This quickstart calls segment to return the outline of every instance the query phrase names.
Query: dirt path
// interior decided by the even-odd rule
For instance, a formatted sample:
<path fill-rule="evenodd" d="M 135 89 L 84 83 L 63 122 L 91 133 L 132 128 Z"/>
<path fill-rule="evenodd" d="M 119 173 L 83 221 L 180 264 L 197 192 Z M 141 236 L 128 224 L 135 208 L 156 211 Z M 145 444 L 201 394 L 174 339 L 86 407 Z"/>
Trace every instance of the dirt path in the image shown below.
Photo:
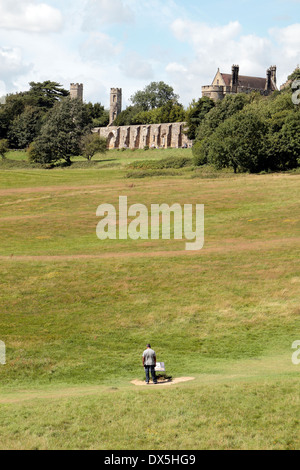
<path fill-rule="evenodd" d="M 220 246 L 211 246 L 205 247 L 200 251 L 187 251 L 183 250 L 161 251 L 120 252 L 110 252 L 98 254 L 50 255 L 20 255 L 0 256 L 0 261 L 21 262 L 41 262 L 72 261 L 106 259 L 112 259 L 155 258 L 162 257 L 166 258 L 184 256 L 202 256 L 206 254 L 223 254 L 231 252 L 258 251 L 274 249 L 278 249 L 284 247 L 300 247 L 300 237 L 296 237 L 292 238 L 288 238 L 260 241 L 244 241 L 238 242 L 236 241 L 224 240 Z"/>
<path fill-rule="evenodd" d="M 38 391 L 34 390 L 30 391 L 26 390 L 17 392 L 17 393 L 0 396 L 0 404 L 14 404 L 41 399 L 51 400 L 52 399 L 71 398 L 97 395 L 101 393 L 112 393 L 122 389 L 117 387 L 115 388 L 100 385 L 98 386 L 93 386 L 65 388 L 61 389 L 45 391 L 42 390 Z M 188 377 L 176 378 L 171 382 L 158 385 L 165 386 L 174 385 L 193 380 L 196 378 Z M 146 386 L 145 382 L 135 380 L 130 383 L 130 385 L 142 386 Z"/>
<path fill-rule="evenodd" d="M 152 182 L 143 183 L 135 181 L 134 183 L 125 182 L 119 181 L 114 182 L 97 184 L 77 185 L 63 185 L 31 187 L 15 188 L 0 189 L 0 197 L 8 196 L 13 195 L 24 195 L 40 193 L 54 193 L 61 192 L 63 193 L 73 191 L 77 194 L 83 192 L 104 192 L 111 191 L 116 189 L 121 190 L 138 190 L 139 188 L 152 187 Z M 178 187 L 178 182 L 162 181 L 157 184 L 155 188 L 168 186 L 169 187 Z"/>
<path fill-rule="evenodd" d="M 0 404 L 15 404 L 43 399 L 50 400 L 91 396 L 96 396 L 105 393 L 116 393 L 123 390 L 140 390 L 149 386 L 153 390 L 194 381 L 194 386 L 198 387 L 210 385 L 218 386 L 218 384 L 229 384 L 261 380 L 264 382 L 269 379 L 272 380 L 277 380 L 279 376 L 293 376 L 298 377 L 298 372 L 291 360 L 291 356 L 288 351 L 286 354 L 282 354 L 275 356 L 255 358 L 229 363 L 223 371 L 204 373 L 196 377 L 182 377 L 174 378 L 172 382 L 161 384 L 157 386 L 151 385 L 147 386 L 144 381 L 136 379 L 130 382 L 124 382 L 119 385 L 85 385 L 64 387 L 60 388 L 59 385 L 44 389 L 32 390 L 20 389 L 0 393 Z"/>
<path fill-rule="evenodd" d="M 0 197 L 5 196 L 17 194 L 25 194 L 46 193 L 59 192 L 74 191 L 93 190 L 97 189 L 99 190 L 112 187 L 108 185 L 101 185 L 99 184 L 97 185 L 69 186 L 65 185 L 32 187 L 24 188 L 18 188 L 0 189 Z"/>

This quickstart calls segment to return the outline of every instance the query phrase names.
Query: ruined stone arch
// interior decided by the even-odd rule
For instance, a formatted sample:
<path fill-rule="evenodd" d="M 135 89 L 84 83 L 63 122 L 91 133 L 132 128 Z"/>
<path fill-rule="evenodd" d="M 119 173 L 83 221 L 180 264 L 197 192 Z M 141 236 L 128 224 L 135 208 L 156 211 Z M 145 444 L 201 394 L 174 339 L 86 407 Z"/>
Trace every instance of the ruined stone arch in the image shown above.
<path fill-rule="evenodd" d="M 107 138 L 107 149 L 114 149 L 115 147 L 116 140 L 114 132 L 110 132 Z"/>

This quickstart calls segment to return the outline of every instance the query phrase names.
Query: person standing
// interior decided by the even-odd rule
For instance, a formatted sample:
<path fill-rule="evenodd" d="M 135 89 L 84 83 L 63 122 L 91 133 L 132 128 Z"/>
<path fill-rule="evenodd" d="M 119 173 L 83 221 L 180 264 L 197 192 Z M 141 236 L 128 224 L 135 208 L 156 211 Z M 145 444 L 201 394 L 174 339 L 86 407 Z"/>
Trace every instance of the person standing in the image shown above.
<path fill-rule="evenodd" d="M 156 354 L 154 350 L 152 349 L 150 344 L 148 344 L 146 349 L 143 354 L 143 365 L 145 369 L 146 377 L 146 383 L 149 384 L 150 378 L 150 373 L 151 371 L 151 376 L 154 384 L 157 384 L 157 379 L 155 371 L 156 363 Z"/>

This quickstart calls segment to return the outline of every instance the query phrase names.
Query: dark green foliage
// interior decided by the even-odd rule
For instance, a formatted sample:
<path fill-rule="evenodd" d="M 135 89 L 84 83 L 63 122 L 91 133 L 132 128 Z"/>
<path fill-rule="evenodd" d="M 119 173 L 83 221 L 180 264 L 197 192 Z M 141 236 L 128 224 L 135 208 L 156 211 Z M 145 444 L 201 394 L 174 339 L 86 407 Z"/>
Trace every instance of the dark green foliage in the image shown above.
<path fill-rule="evenodd" d="M 22 114 L 25 108 L 25 101 L 24 97 L 25 93 L 19 93 L 7 96 L 5 105 L 0 105 L 0 138 L 7 138 L 9 129 L 14 119 Z"/>
<path fill-rule="evenodd" d="M 43 115 L 42 111 L 38 108 L 26 106 L 22 114 L 15 117 L 10 126 L 8 132 L 8 138 L 10 142 L 11 147 L 17 149 L 23 149 L 29 146 L 32 141 L 38 134 L 41 128 Z"/>
<path fill-rule="evenodd" d="M 151 160 L 137 161 L 130 164 L 128 168 L 135 169 L 171 169 L 169 168 L 177 169 L 189 166 L 192 166 L 193 162 L 192 159 L 185 157 L 169 157 L 159 160 L 155 161 Z"/>
<path fill-rule="evenodd" d="M 268 157 L 269 168 L 272 170 L 286 170 L 296 168 L 300 165 L 300 110 L 296 110 L 287 116 L 282 127 L 279 132 L 270 133 L 268 141 L 268 145 L 266 150 Z"/>
<path fill-rule="evenodd" d="M 227 95 L 223 100 L 218 102 L 204 117 L 206 119 L 202 119 L 196 135 L 197 140 L 201 140 L 206 137 L 208 137 L 216 130 L 219 125 L 227 119 L 243 109 L 246 105 L 250 103 L 251 99 L 255 99 L 255 95 L 238 94 L 236 95 Z"/>
<path fill-rule="evenodd" d="M 196 141 L 193 148 L 194 161 L 198 167 L 207 163 L 212 164 L 217 168 L 233 168 L 234 172 L 245 172 L 282 171 L 296 168 L 300 163 L 300 108 L 292 103 L 291 89 L 286 89 L 281 92 L 276 92 L 269 97 L 261 96 L 256 93 L 231 95 L 227 97 L 208 112 L 201 121 L 196 133 Z"/>
<path fill-rule="evenodd" d="M 141 111 L 142 113 L 142 108 L 139 106 L 129 106 L 125 110 L 121 112 L 114 122 L 115 127 L 116 126 L 127 126 L 131 125 L 135 123 L 135 118 Z"/>
<path fill-rule="evenodd" d="M 208 139 L 203 139 L 200 141 L 196 141 L 194 145 L 193 144 L 193 149 L 194 161 L 196 166 L 200 166 L 204 165 L 208 163 L 208 157 L 207 157 L 209 149 L 209 145 L 207 145 L 208 141 Z"/>
<path fill-rule="evenodd" d="M 29 92 L 25 93 L 25 103 L 40 108 L 51 109 L 57 101 L 59 101 L 65 97 L 69 96 L 69 92 L 63 88 L 59 83 L 50 81 L 49 80 L 42 83 L 38 82 L 39 83 L 32 82 L 29 84 L 30 88 Z"/>
<path fill-rule="evenodd" d="M 257 113 L 251 112 L 240 112 L 223 122 L 209 139 L 208 152 L 207 159 L 218 168 L 233 168 L 234 172 L 241 171 L 257 172 L 266 170 L 265 164 L 264 141 L 267 131 L 267 126 Z"/>
<path fill-rule="evenodd" d="M 93 157 L 97 154 L 102 153 L 100 154 L 105 154 L 107 149 L 107 143 L 106 139 L 102 138 L 97 134 L 88 134 L 84 136 L 83 136 L 81 140 L 81 150 L 82 156 L 88 160 L 89 161 L 91 161 Z"/>
<path fill-rule="evenodd" d="M 57 82 L 46 81 L 42 83 L 31 82 L 29 91 L 9 95 L 6 99 L 6 103 L 0 106 L 0 138 L 7 138 L 11 147 L 20 148 L 25 148 L 35 139 L 39 132 L 42 124 L 42 121 L 55 104 L 69 95 L 69 92 L 61 87 Z"/>
<path fill-rule="evenodd" d="M 300 70 L 299 65 L 294 71 L 288 78 L 288 79 L 293 81 L 296 80 L 300 80 Z"/>
<path fill-rule="evenodd" d="M 208 97 L 204 97 L 196 101 L 191 104 L 189 109 L 186 114 L 187 128 L 186 133 L 189 139 L 194 140 L 196 137 L 196 133 L 197 129 L 201 123 L 205 116 L 211 109 L 215 107 L 215 102 Z"/>
<path fill-rule="evenodd" d="M 71 162 L 71 157 L 80 154 L 81 150 L 81 140 L 83 136 L 90 131 L 92 125 L 90 117 L 84 105 L 78 100 L 67 98 L 56 104 L 47 116 L 47 120 L 43 126 L 39 135 L 29 150 L 29 159 L 34 162 L 48 165 L 63 160 L 69 165 Z"/>
<path fill-rule="evenodd" d="M 178 122 L 184 122 L 186 119 L 186 112 L 183 106 L 176 101 L 170 100 L 161 107 L 153 109 L 146 111 L 143 110 L 141 106 L 130 106 L 120 114 L 114 122 L 115 127 L 116 126 L 143 125 L 150 124 L 173 123 Z"/>
<path fill-rule="evenodd" d="M 1 139 L 0 142 L 0 155 L 4 161 L 6 154 L 9 150 L 9 148 L 8 141 L 5 139 Z"/>
<path fill-rule="evenodd" d="M 139 125 L 152 124 L 169 123 L 180 122 L 184 122 L 186 118 L 186 113 L 182 105 L 174 101 L 169 101 L 163 106 L 159 108 L 153 109 L 148 111 L 144 111 L 140 112 L 132 118 L 132 124 Z"/>
<path fill-rule="evenodd" d="M 143 111 L 149 111 L 149 110 L 162 107 L 170 101 L 178 102 L 179 97 L 174 93 L 174 89 L 170 86 L 161 81 L 162 82 L 153 82 L 148 85 L 143 91 L 138 91 L 131 97 L 131 101 L 133 105 L 141 107 Z"/>
<path fill-rule="evenodd" d="M 109 122 L 109 111 L 105 110 L 104 106 L 101 105 L 101 103 L 97 103 L 93 104 L 90 102 L 86 104 L 85 104 L 87 111 L 87 112 L 92 120 L 93 126 L 94 127 L 104 127 L 108 126 Z"/>

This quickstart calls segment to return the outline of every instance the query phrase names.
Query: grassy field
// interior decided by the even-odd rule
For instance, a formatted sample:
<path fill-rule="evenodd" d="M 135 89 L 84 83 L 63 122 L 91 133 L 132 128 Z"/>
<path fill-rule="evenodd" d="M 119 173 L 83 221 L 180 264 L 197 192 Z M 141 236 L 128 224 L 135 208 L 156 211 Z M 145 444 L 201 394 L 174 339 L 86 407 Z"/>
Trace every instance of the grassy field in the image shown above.
<path fill-rule="evenodd" d="M 48 170 L 27 167 L 24 153 L 10 153 L 8 161 L 0 164 L 0 339 L 7 345 L 7 364 L 0 367 L 0 449 L 7 449 L 282 449 L 299 449 L 299 367 L 292 364 L 292 342 L 300 340 L 299 199 L 300 174 L 236 175 L 207 168 L 196 170 L 192 167 L 177 170 L 171 175 L 166 171 L 159 174 L 128 175 L 128 164 L 138 160 L 158 160 L 166 156 L 191 156 L 190 150 L 163 151 L 111 152 L 90 166 L 79 158 L 71 168 Z M 149 207 L 153 203 L 205 204 L 205 248 L 197 253 L 186 253 L 184 240 L 101 241 L 96 238 L 96 208 L 103 203 L 118 204 L 119 195 L 127 195 L 129 204 L 141 203 Z M 194 381 L 167 387 L 148 388 L 131 385 L 132 379 L 144 379 L 141 354 L 149 340 L 172 377 L 195 377 Z"/>

